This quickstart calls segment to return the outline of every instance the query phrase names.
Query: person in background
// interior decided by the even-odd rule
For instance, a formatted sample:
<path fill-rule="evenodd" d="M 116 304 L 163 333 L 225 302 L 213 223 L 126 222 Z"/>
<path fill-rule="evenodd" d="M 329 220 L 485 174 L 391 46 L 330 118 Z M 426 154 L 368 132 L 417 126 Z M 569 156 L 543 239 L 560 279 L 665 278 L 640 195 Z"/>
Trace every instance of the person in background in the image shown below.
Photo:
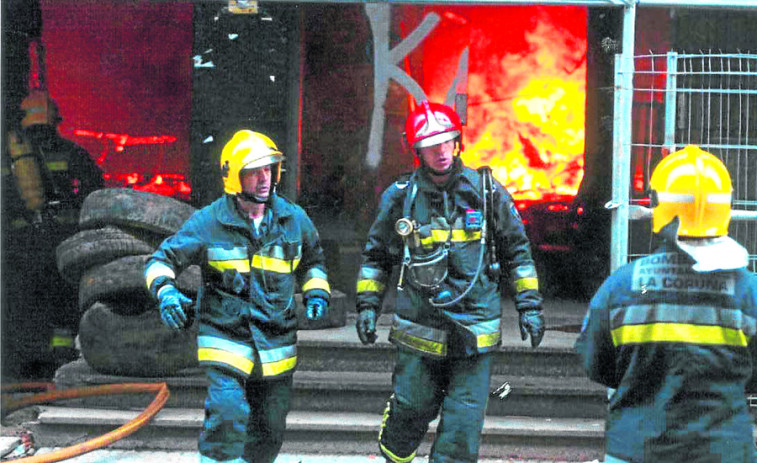
<path fill-rule="evenodd" d="M 302 208 L 275 193 L 284 156 L 268 136 L 248 130 L 239 130 L 224 147 L 220 159 L 225 195 L 194 214 L 176 234 L 166 239 L 147 262 L 145 271 L 146 285 L 159 302 L 163 324 L 179 331 L 192 323 L 195 313 L 199 320 L 198 361 L 205 370 L 209 384 L 205 404 L 205 420 L 199 440 L 201 462 L 273 462 L 282 446 L 292 386 L 292 375 L 297 364 L 295 294 L 297 284 L 301 284 L 307 317 L 312 320 L 323 319 L 329 306 L 330 291 L 319 234 Z M 203 284 L 195 304 L 176 288 L 175 276 L 192 263 L 201 265 Z"/>
<path fill-rule="evenodd" d="M 60 135 L 58 126 L 62 120 L 56 103 L 44 89 L 34 89 L 28 93 L 8 124 L 4 144 L 2 179 L 3 213 L 2 218 L 4 261 L 13 267 L 3 272 L 6 302 L 3 306 L 5 322 L 13 330 L 4 330 L 4 346 L 7 352 L 19 351 L 17 355 L 9 356 L 19 360 L 18 377 L 52 377 L 54 370 L 79 355 L 74 346 L 74 336 L 78 330 L 79 316 L 77 293 L 56 270 L 56 249 L 59 244 L 77 232 L 80 209 L 86 196 L 104 186 L 103 173 L 84 148 Z"/>
<path fill-rule="evenodd" d="M 757 276 L 747 270 L 748 256 L 746 249 L 727 236 L 731 212 L 732 185 L 728 170 L 717 157 L 693 145 L 664 157 L 654 169 L 650 182 L 652 207 L 652 229 L 659 246 L 653 253 L 619 268 L 607 278 L 592 299 L 576 346 L 588 376 L 594 381 L 616 390 L 610 398 L 606 427 L 606 463 L 631 462 L 685 462 L 740 463 L 756 461 L 753 424 L 744 392 L 755 387 L 755 335 L 757 331 Z"/>
<path fill-rule="evenodd" d="M 441 415 L 429 462 L 476 462 L 488 398 L 493 353 L 501 343 L 500 273 L 509 284 L 519 317 L 522 340 L 530 336 L 533 348 L 539 345 L 544 333 L 544 321 L 536 271 L 522 221 L 507 190 L 492 179 L 490 170 L 483 169 L 480 173 L 464 166 L 459 155 L 463 148 L 461 122 L 455 111 L 448 106 L 424 101 L 409 116 L 406 123 L 406 136 L 421 165 L 414 173 L 395 182 L 382 195 L 378 214 L 369 232 L 357 281 L 357 333 L 363 344 L 376 342 L 376 323 L 393 266 L 400 265 L 398 301 L 389 337 L 398 349 L 393 378 L 393 391 L 384 414 L 379 437 L 380 453 L 391 462 L 407 462 L 413 459 L 431 421 Z"/>

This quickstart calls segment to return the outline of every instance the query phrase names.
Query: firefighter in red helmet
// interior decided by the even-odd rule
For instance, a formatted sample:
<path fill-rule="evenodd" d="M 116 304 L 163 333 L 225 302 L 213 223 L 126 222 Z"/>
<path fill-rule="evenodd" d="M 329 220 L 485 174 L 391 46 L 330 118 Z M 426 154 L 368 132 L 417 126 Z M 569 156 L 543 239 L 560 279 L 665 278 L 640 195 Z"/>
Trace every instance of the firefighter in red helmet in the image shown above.
<path fill-rule="evenodd" d="M 393 266 L 400 265 L 398 300 L 388 340 L 399 348 L 393 379 L 393 393 L 389 399 L 379 435 L 379 450 L 388 461 L 407 462 L 413 459 L 431 421 L 442 413 L 429 462 L 472 462 L 478 459 L 479 444 L 489 392 L 492 356 L 501 342 L 500 276 L 507 278 L 518 313 L 522 340 L 530 336 L 532 348 L 538 346 L 544 334 L 542 303 L 535 267 L 522 221 L 507 190 L 493 179 L 488 168 L 473 170 L 464 166 L 459 155 L 463 147 L 461 122 L 454 110 L 448 106 L 423 101 L 406 119 L 406 138 L 419 160 L 420 166 L 414 173 L 395 182 L 383 193 L 378 214 L 369 232 L 357 281 L 357 333 L 362 342 L 368 344 L 376 341 L 376 322 Z"/>

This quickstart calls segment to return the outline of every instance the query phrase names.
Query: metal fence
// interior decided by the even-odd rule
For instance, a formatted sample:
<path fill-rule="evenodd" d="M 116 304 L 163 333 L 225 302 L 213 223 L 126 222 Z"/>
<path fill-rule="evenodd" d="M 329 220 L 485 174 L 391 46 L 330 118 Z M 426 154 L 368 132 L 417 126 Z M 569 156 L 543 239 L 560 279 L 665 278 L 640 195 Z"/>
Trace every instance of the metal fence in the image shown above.
<path fill-rule="evenodd" d="M 648 207 L 649 203 L 648 185 L 651 173 L 658 161 L 667 154 L 690 144 L 694 144 L 722 159 L 731 174 L 734 189 L 732 206 L 734 211 L 729 234 L 750 251 L 750 271 L 757 273 L 757 55 L 712 53 L 684 54 L 671 52 L 666 54 L 633 56 L 633 77 L 624 79 L 622 66 L 616 67 L 616 108 L 623 91 L 632 98 L 631 121 L 615 120 L 631 130 L 619 130 L 616 146 L 630 146 L 630 171 L 626 170 L 628 177 L 620 185 L 630 181 L 628 227 L 613 227 L 613 239 L 628 243 L 627 261 L 651 252 L 652 238 Z M 615 153 L 613 162 L 628 162 Z"/>

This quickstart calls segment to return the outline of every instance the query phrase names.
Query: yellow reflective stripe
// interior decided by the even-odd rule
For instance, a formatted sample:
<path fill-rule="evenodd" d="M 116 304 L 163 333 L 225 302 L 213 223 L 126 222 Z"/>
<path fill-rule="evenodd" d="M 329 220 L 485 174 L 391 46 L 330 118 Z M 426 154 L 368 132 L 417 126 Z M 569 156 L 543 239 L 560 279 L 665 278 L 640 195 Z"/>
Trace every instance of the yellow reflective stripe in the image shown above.
<path fill-rule="evenodd" d="M 258 255 L 253 255 L 252 267 L 258 269 L 280 273 L 290 273 L 298 267 L 300 260 L 299 258 L 292 261 Z"/>
<path fill-rule="evenodd" d="M 46 163 L 47 167 L 50 171 L 64 171 L 68 170 L 68 163 L 65 161 L 52 161 Z"/>
<path fill-rule="evenodd" d="M 383 443 L 379 442 L 382 451 L 392 462 L 397 463 L 406 463 L 411 461 L 416 457 L 417 450 L 407 457 L 403 458 L 396 455 L 385 447 Z"/>
<path fill-rule="evenodd" d="M 199 362 L 215 362 L 229 365 L 249 375 L 252 371 L 254 364 L 251 360 L 242 356 L 229 352 L 217 349 L 209 348 L 198 348 L 198 358 Z"/>
<path fill-rule="evenodd" d="M 497 344 L 500 340 L 501 334 L 499 331 L 494 333 L 490 333 L 478 335 L 476 338 L 477 340 L 477 348 L 481 349 L 493 346 Z"/>
<path fill-rule="evenodd" d="M 283 373 L 292 369 L 296 366 L 297 360 L 297 356 L 284 359 L 274 362 L 262 364 L 262 372 L 264 376 L 274 376 Z"/>
<path fill-rule="evenodd" d="M 630 344 L 661 342 L 676 342 L 692 344 L 719 345 L 739 346 L 746 347 L 750 337 L 739 330 L 718 326 L 672 323 L 655 323 L 653 324 L 628 325 L 618 327 L 611 331 L 614 345 L 618 346 Z"/>
<path fill-rule="evenodd" d="M 303 293 L 313 289 L 322 289 L 330 294 L 330 286 L 327 280 L 320 278 L 312 278 L 303 285 L 302 289 Z"/>
<path fill-rule="evenodd" d="M 234 260 L 212 261 L 208 261 L 208 265 L 222 272 L 228 269 L 232 269 L 236 270 L 241 273 L 249 273 L 250 271 L 249 261 L 245 259 L 238 259 Z"/>
<path fill-rule="evenodd" d="M 474 231 L 470 231 L 462 229 L 455 229 L 452 233 L 452 242 L 463 242 L 481 240 L 481 230 Z"/>
<path fill-rule="evenodd" d="M 382 436 L 388 419 L 391 412 L 391 404 L 396 394 L 392 394 L 387 401 L 385 409 L 383 413 L 382 420 L 378 437 L 379 444 L 383 454 L 393 461 L 393 462 L 400 463 L 412 461 L 415 457 L 417 452 L 417 449 L 411 453 L 408 457 L 403 458 L 398 456 L 384 446 L 382 442 Z"/>
<path fill-rule="evenodd" d="M 534 277 L 527 278 L 522 278 L 515 281 L 514 284 L 516 293 L 518 293 L 527 290 L 538 290 L 539 285 L 538 284 L 538 278 Z"/>
<path fill-rule="evenodd" d="M 357 285 L 357 293 L 364 292 L 380 292 L 384 290 L 385 286 L 384 284 L 375 280 L 366 279 L 362 280 L 358 280 Z"/>
<path fill-rule="evenodd" d="M 481 230 L 471 231 L 460 229 L 454 229 L 452 232 L 451 242 L 464 242 L 480 240 L 481 238 Z M 428 247 L 434 243 L 445 242 L 449 239 L 449 231 L 447 230 L 433 229 L 435 230 L 431 230 L 431 235 L 421 239 L 421 246 Z"/>
<path fill-rule="evenodd" d="M 440 356 L 446 356 L 446 344 L 421 338 L 410 335 L 402 331 L 396 330 L 391 330 L 391 338 L 407 346 L 423 352 L 434 354 Z"/>

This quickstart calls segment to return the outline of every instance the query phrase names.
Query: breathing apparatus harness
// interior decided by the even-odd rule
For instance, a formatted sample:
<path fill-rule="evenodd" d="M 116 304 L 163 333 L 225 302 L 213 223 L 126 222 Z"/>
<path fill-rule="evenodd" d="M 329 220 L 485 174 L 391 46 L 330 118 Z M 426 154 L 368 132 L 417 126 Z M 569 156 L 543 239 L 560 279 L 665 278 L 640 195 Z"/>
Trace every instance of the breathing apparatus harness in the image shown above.
<path fill-rule="evenodd" d="M 395 224 L 395 230 L 403 239 L 404 246 L 402 263 L 397 287 L 399 292 L 404 290 L 405 278 L 410 285 L 429 295 L 428 303 L 435 308 L 445 308 L 457 304 L 467 296 L 480 277 L 487 248 L 487 238 L 490 233 L 493 239 L 488 240 L 488 248 L 492 259 L 487 271 L 494 281 L 499 279 L 500 271 L 493 231 L 497 227 L 494 215 L 494 189 L 491 169 L 487 165 L 478 169 L 481 179 L 481 187 L 483 210 L 481 217 L 481 227 L 480 250 L 475 275 L 463 292 L 453 299 L 446 301 L 438 301 L 439 295 L 445 295 L 446 291 L 436 294 L 448 274 L 448 259 L 452 236 L 452 221 L 448 221 L 449 231 L 446 242 L 434 252 L 424 256 L 412 255 L 410 251 L 410 242 L 416 248 L 420 248 L 419 225 L 412 217 L 412 209 L 418 191 L 417 172 L 412 175 L 408 182 L 409 190 L 403 205 L 403 216 Z"/>

